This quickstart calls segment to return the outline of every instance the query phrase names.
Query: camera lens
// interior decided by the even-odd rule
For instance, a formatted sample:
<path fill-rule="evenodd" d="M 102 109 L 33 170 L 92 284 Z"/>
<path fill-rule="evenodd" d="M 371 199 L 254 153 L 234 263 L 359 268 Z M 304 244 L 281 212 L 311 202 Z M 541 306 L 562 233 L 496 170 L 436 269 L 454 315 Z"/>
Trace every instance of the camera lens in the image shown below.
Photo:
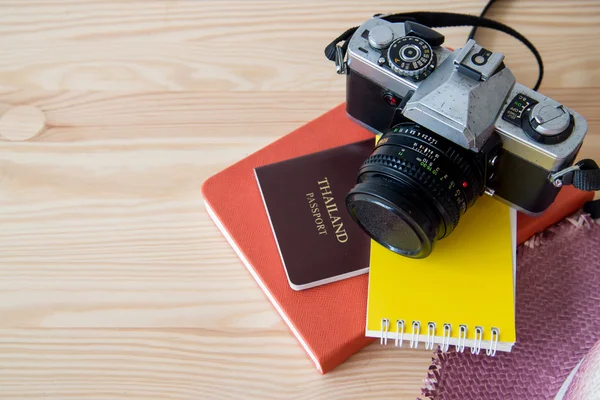
<path fill-rule="evenodd" d="M 410 203 L 404 198 L 398 195 L 391 189 L 381 185 L 381 182 L 367 182 L 357 187 L 346 201 L 354 218 L 359 224 L 372 238 L 392 251 L 411 257 L 420 258 L 430 253 L 431 242 L 428 238 L 435 234 L 435 228 L 431 218 L 427 218 L 414 203 Z"/>
<path fill-rule="evenodd" d="M 414 258 L 424 258 L 430 254 L 436 241 L 448 236 L 458 224 L 460 218 L 482 193 L 485 179 L 485 155 L 467 150 L 436 134 L 413 123 L 401 123 L 381 137 L 372 154 L 359 169 L 357 184 L 347 195 L 346 204 L 351 216 L 370 237 L 385 247 L 399 254 Z"/>

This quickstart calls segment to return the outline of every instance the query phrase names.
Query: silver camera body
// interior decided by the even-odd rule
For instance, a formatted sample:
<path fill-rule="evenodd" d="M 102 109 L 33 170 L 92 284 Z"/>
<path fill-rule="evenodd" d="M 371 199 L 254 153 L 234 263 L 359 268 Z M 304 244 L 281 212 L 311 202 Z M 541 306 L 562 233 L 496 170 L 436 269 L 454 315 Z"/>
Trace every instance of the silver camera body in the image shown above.
<path fill-rule="evenodd" d="M 486 151 L 486 144 L 495 135 L 500 137 L 501 151 L 490 159 L 490 173 L 485 184 L 485 192 L 514 207 L 529 214 L 539 214 L 551 204 L 560 188 L 552 182 L 552 174 L 572 165 L 587 131 L 587 123 L 581 115 L 556 101 L 516 82 L 514 75 L 504 64 L 504 54 L 490 51 L 470 39 L 463 47 L 453 51 L 442 46 L 443 35 L 415 22 L 391 22 L 375 17 L 363 23 L 355 32 L 349 41 L 344 71 L 347 76 L 347 114 L 356 122 L 377 134 L 383 134 L 399 121 L 411 121 L 447 139 L 457 145 L 476 153 Z"/>

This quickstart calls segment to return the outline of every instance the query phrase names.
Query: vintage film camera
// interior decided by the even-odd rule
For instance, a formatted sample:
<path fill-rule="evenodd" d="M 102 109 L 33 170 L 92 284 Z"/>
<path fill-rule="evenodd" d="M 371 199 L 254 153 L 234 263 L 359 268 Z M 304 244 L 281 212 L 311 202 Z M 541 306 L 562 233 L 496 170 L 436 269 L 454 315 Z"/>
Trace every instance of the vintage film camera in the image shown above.
<path fill-rule="evenodd" d="M 516 82 L 514 75 L 503 63 L 503 54 L 487 50 L 471 39 L 461 48 L 452 51 L 442 46 L 444 35 L 414 21 L 394 22 L 375 16 L 357 28 L 344 46 L 346 53 L 340 56 L 341 46 L 336 47 L 338 72 L 347 75 L 347 114 L 352 120 L 377 134 L 382 134 L 372 154 L 358 171 L 357 185 L 347 194 L 346 205 L 353 218 L 369 236 L 392 251 L 413 258 L 429 256 L 436 241 L 450 235 L 461 217 L 483 192 L 527 214 L 539 214 L 549 207 L 559 192 L 563 176 L 573 164 L 587 131 L 587 123 L 581 115 L 554 100 Z"/>

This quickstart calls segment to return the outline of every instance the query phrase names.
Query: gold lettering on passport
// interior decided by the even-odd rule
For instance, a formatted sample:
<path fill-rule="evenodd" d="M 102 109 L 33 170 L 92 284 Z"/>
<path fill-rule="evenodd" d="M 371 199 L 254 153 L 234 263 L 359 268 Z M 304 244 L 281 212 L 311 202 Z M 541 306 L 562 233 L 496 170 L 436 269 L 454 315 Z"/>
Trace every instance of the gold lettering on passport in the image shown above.
<path fill-rule="evenodd" d="M 328 234 L 319 208 L 315 198 L 314 193 L 307 193 L 306 196 L 309 206 L 312 215 L 313 215 L 317 230 L 319 235 Z"/>
<path fill-rule="evenodd" d="M 344 228 L 344 226 L 340 216 L 335 214 L 340 212 L 339 210 L 332 193 L 329 182 L 327 177 L 324 177 L 324 179 L 317 182 L 319 186 L 319 189 L 325 205 L 325 207 L 337 239 L 341 243 L 346 243 L 348 240 L 348 235 Z"/>

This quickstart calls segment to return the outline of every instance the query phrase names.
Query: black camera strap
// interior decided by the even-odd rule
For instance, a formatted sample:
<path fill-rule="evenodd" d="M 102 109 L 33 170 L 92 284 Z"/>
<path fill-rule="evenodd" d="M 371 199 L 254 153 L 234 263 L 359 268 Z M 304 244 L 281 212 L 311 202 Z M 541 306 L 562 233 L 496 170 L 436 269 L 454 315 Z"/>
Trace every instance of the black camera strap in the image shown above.
<path fill-rule="evenodd" d="M 596 162 L 590 159 L 583 159 L 570 167 L 551 175 L 550 179 L 555 186 L 560 187 L 564 185 L 571 185 L 578 189 L 585 191 L 596 191 L 600 190 L 600 170 Z M 583 211 L 589 214 L 592 218 L 596 219 L 600 218 L 600 199 L 586 203 L 583 208 Z"/>
<path fill-rule="evenodd" d="M 480 17 L 484 17 L 496 0 L 489 0 L 488 2 L 482 11 L 480 15 Z M 476 32 L 478 27 L 474 25 L 469 35 L 468 39 L 474 39 Z"/>
<path fill-rule="evenodd" d="M 374 16 L 393 23 L 411 21 L 433 28 L 468 26 L 489 28 L 503 32 L 512 36 L 525 44 L 534 55 L 537 61 L 539 70 L 537 81 L 533 89 L 537 90 L 542 82 L 544 69 L 541 56 L 533 44 L 525 37 L 517 31 L 506 25 L 496 21 L 479 16 L 464 14 L 444 12 L 427 12 L 420 11 L 404 13 L 383 15 L 379 14 Z M 345 56 L 350 38 L 359 27 L 354 27 L 347 30 L 331 42 L 325 49 L 325 57 L 331 61 L 341 62 Z M 488 10 L 485 8 L 482 15 Z M 475 35 L 474 30 L 470 34 Z"/>
<path fill-rule="evenodd" d="M 581 190 L 588 191 L 595 191 L 600 190 L 600 170 L 596 162 L 590 159 L 584 159 L 576 164 L 581 168 L 573 172 L 573 181 L 572 185 L 577 188 Z"/>
<path fill-rule="evenodd" d="M 584 204 L 583 208 L 583 212 L 588 214 L 594 219 L 599 219 L 600 217 L 600 199 L 598 200 L 590 201 Z"/>

